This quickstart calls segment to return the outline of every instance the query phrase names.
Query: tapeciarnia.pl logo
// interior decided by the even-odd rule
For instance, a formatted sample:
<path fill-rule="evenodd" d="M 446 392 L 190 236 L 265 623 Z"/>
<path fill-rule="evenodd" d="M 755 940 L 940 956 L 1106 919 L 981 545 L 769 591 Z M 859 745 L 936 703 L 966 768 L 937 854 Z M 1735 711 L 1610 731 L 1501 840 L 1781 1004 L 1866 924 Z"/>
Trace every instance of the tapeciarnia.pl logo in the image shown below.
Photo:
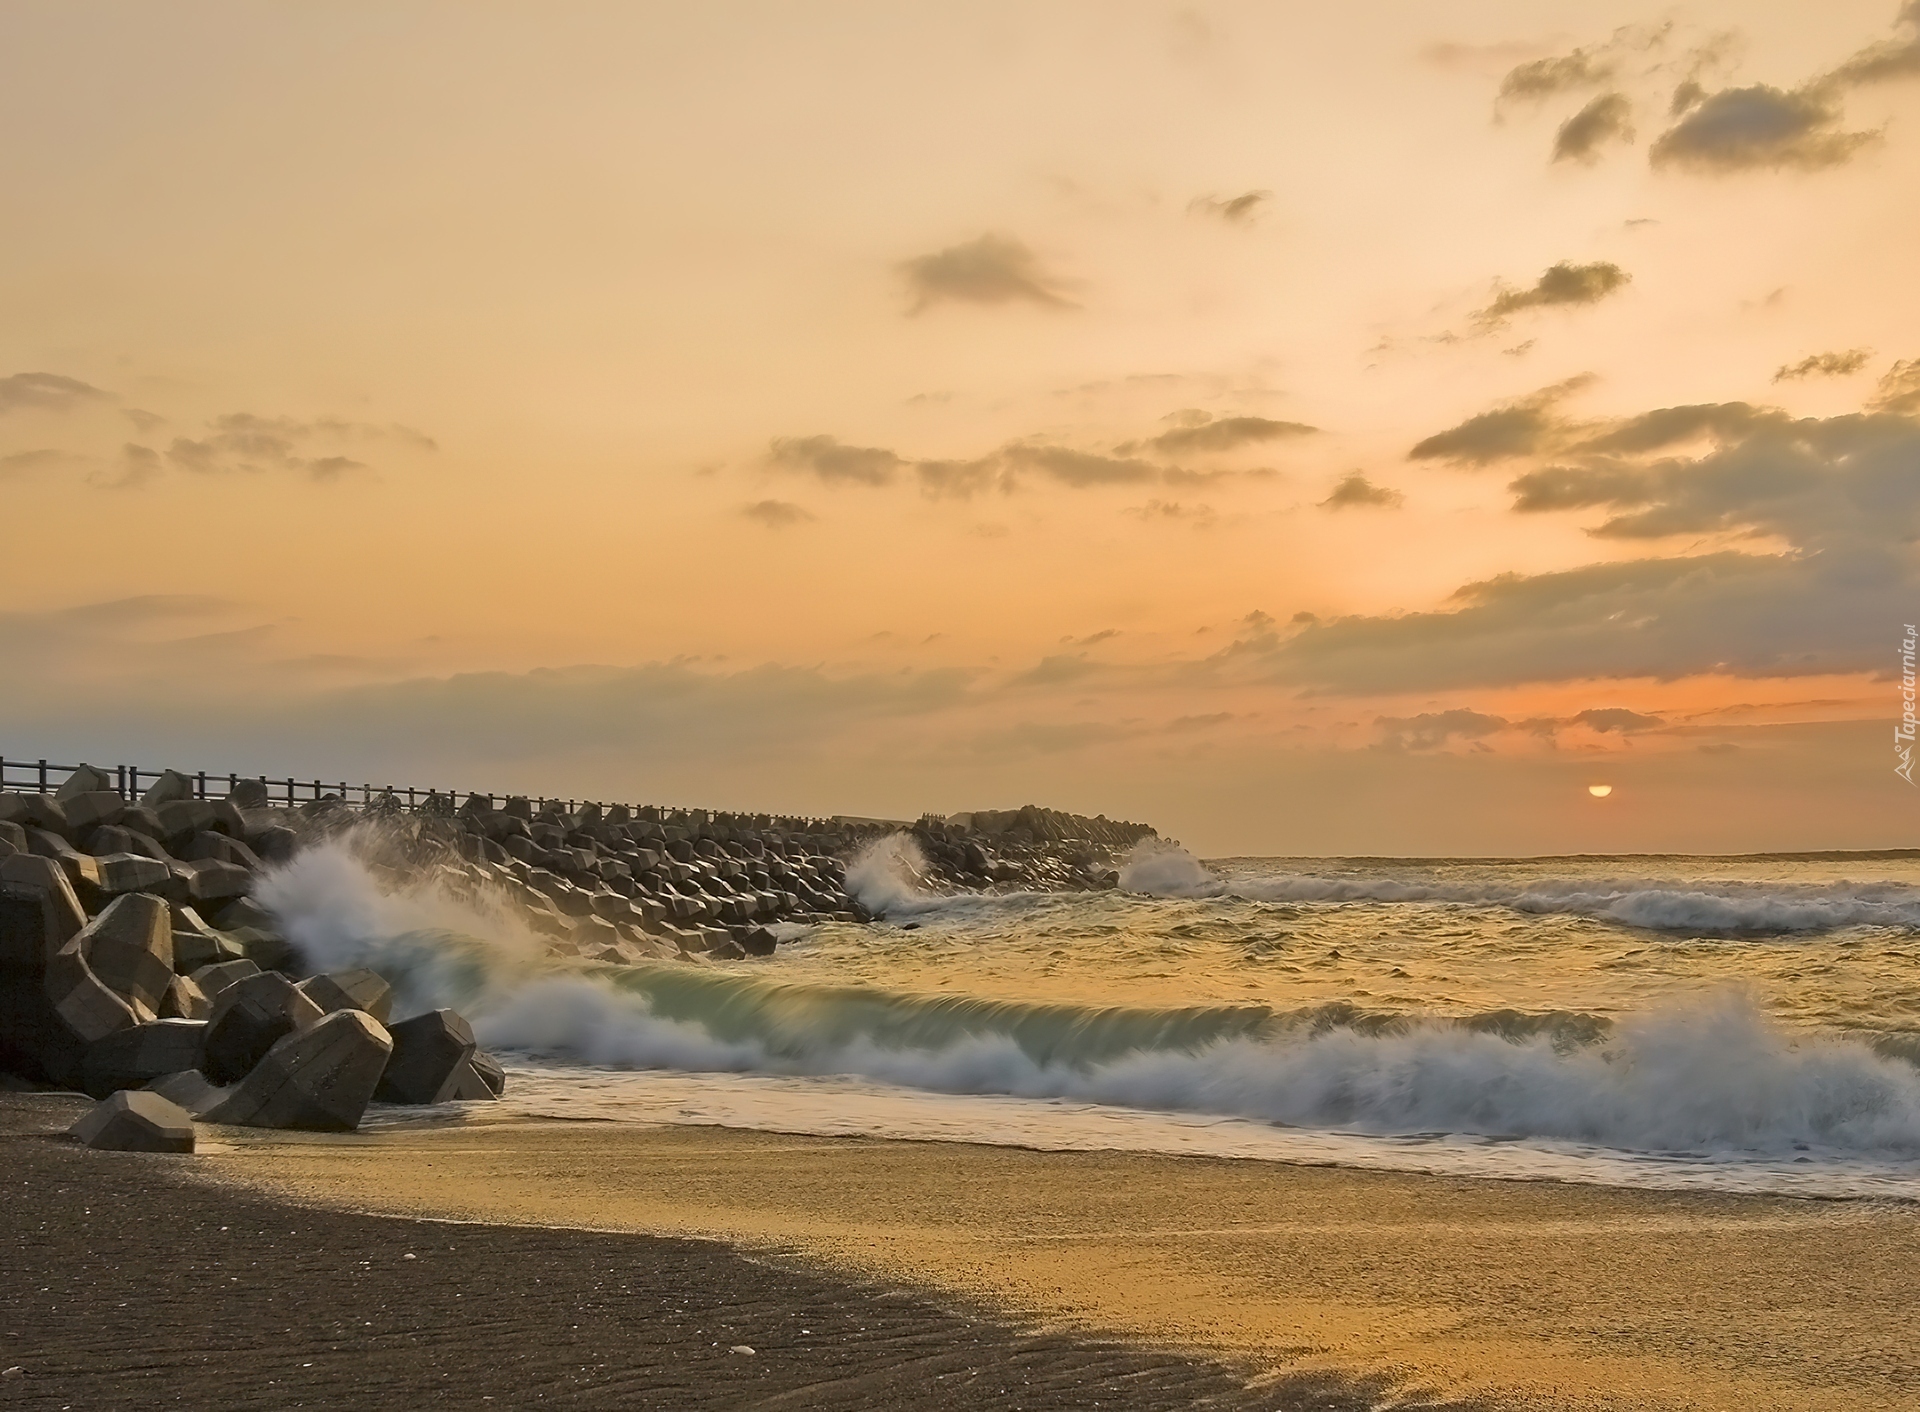
<path fill-rule="evenodd" d="M 1901 649 L 1901 683 L 1902 717 L 1894 732 L 1896 754 L 1899 760 L 1895 772 L 1910 785 L 1915 785 L 1913 752 L 1916 735 L 1916 641 L 1920 636 L 1914 624 L 1906 624 Z"/>

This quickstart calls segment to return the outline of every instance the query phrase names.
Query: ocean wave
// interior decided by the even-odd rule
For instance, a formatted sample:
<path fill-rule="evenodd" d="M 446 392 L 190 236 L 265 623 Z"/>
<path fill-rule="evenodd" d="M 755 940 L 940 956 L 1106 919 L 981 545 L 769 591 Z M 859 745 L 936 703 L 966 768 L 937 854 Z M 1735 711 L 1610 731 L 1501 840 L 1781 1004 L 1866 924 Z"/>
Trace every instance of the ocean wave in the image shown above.
<path fill-rule="evenodd" d="M 1637 878 L 1535 879 L 1523 886 L 1301 874 L 1235 880 L 1220 876 L 1177 846 L 1163 844 L 1136 849 L 1120 871 L 1122 889 L 1156 897 L 1306 903 L 1445 903 L 1504 907 L 1522 913 L 1580 916 L 1639 928 L 1709 936 L 1752 936 L 1819 933 L 1854 926 L 1884 926 L 1920 930 L 1920 888 L 1889 883 L 1798 885 L 1778 883 L 1698 882 Z"/>
<path fill-rule="evenodd" d="M 398 890 L 382 885 L 344 848 L 316 850 L 265 880 L 260 895 L 317 968 L 369 965 L 397 984 L 407 1010 L 450 1004 L 465 1010 L 486 1045 L 581 1065 L 797 1076 L 850 1076 L 939 1093 L 1067 1100 L 1140 1110 L 1233 1117 L 1304 1128 L 1381 1135 L 1446 1133 L 1576 1142 L 1630 1151 L 1920 1156 L 1920 1069 L 1859 1039 L 1792 1032 L 1771 1022 L 1747 997 L 1730 991 L 1612 1022 L 1587 1014 L 1506 1010 L 1460 1016 L 1364 1010 L 1340 1003 L 1287 1012 L 1265 1006 L 1132 1007 L 1034 1003 L 785 982 L 777 978 L 667 962 L 602 973 L 546 961 L 535 939 L 487 899 L 427 884 Z"/>

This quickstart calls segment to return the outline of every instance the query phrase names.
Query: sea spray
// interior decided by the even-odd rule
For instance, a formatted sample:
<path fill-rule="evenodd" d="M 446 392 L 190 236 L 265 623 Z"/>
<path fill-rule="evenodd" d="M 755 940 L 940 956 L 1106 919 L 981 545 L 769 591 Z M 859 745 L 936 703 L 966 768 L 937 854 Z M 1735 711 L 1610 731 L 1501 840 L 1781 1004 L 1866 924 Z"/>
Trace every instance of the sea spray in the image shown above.
<path fill-rule="evenodd" d="M 939 904 L 927 880 L 928 863 L 918 843 L 907 833 L 897 832 L 880 837 L 863 847 L 846 868 L 845 883 L 848 893 L 875 916 L 909 915 Z"/>
<path fill-rule="evenodd" d="M 1130 851 L 1120 869 L 1119 886 L 1126 891 L 1171 898 L 1201 898 L 1222 895 L 1228 887 L 1196 858 L 1177 843 L 1155 837 L 1139 841 Z"/>
<path fill-rule="evenodd" d="M 458 891 L 428 874 L 384 885 L 367 864 L 380 845 L 377 825 L 368 825 L 304 850 L 260 879 L 255 893 L 313 972 L 363 967 L 378 971 L 394 989 L 395 1020 L 445 1005 L 466 1010 L 484 1007 L 492 997 L 512 993 L 549 968 L 542 939 L 532 932 L 508 897 L 465 881 Z"/>

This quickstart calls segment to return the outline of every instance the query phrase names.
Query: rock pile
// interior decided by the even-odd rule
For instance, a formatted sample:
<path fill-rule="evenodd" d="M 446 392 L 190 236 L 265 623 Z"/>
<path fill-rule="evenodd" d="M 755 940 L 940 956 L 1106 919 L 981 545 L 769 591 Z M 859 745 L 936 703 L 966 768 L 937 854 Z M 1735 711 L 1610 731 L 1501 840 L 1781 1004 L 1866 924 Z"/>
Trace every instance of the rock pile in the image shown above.
<path fill-rule="evenodd" d="M 248 892 L 265 859 L 287 860 L 303 839 L 297 824 L 247 790 L 220 801 L 197 800 L 185 776 L 166 775 L 135 804 L 122 799 L 102 772 L 82 767 L 53 795 L 0 794 L 0 1069 L 90 1094 L 101 1102 L 73 1130 L 89 1146 L 149 1151 L 192 1151 L 192 1120 L 325 1131 L 352 1130 L 377 1092 L 389 1101 L 426 1103 L 494 1098 L 505 1084 L 499 1065 L 477 1051 L 465 1021 L 448 1010 L 386 1028 L 392 998 L 384 980 L 365 970 L 294 978 L 300 957 Z"/>
<path fill-rule="evenodd" d="M 391 993 L 372 971 L 313 975 L 250 890 L 261 869 L 290 861 L 299 849 L 349 831 L 370 869 L 392 881 L 511 901 L 554 956 L 610 965 L 657 959 L 721 960 L 773 954 L 791 923 L 873 920 L 847 887 L 847 864 L 876 837 L 909 831 L 928 865 L 919 880 L 935 888 L 1072 890 L 1115 886 L 1114 857 L 1154 830 L 1036 808 L 922 819 L 912 826 L 867 819 L 811 820 L 648 808 L 535 806 L 526 798 L 432 796 L 412 811 L 389 793 L 356 810 L 334 795 L 294 808 L 270 807 L 264 784 L 242 780 L 224 800 L 200 799 L 190 778 L 169 771 L 136 802 L 121 797 L 106 773 L 82 765 L 54 794 L 0 793 L 0 1069 L 85 1092 L 116 1108 L 87 1129 L 96 1145 L 178 1142 L 163 1105 L 206 1121 L 326 1130 L 355 1128 L 369 1101 L 426 1104 L 497 1097 L 506 1077 L 455 1012 L 443 1010 L 390 1025 Z"/>

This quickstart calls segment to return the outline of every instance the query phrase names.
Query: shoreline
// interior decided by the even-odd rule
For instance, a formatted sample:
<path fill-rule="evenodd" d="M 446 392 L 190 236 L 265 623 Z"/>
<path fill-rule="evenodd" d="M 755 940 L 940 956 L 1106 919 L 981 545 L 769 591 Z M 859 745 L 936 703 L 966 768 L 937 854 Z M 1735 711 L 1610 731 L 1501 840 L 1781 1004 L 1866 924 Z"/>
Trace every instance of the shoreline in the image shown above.
<path fill-rule="evenodd" d="M 1442 1177 L 1230 1159 L 1094 1151 L 1056 1152 L 932 1141 L 804 1137 L 743 1130 L 512 1120 L 322 1137 L 249 1133 L 204 1161 L 215 1180 L 338 1208 L 570 1230 L 718 1240 L 782 1266 L 923 1291 L 1030 1326 L 1114 1337 L 1279 1379 L 1381 1389 L 1463 1405 L 1604 1410 L 1738 1406 L 1745 1412 L 1872 1412 L 1920 1405 L 1920 1313 L 1911 1302 L 1911 1270 L 1920 1267 L 1920 1216 L 1909 1206 Z"/>
<path fill-rule="evenodd" d="M 86 1104 L 59 1093 L 0 1094 L 0 1251 L 10 1278 L 0 1284 L 0 1407 L 11 1409 L 190 1407 L 405 1409 L 438 1402 L 466 1406 L 893 1412 L 908 1407 L 948 1412 L 1047 1412 L 1096 1407 L 1151 1412 L 1203 1406 L 1227 1412 L 1359 1412 L 1372 1398 L 1318 1379 L 1251 1386 L 1243 1368 L 1121 1338 L 1028 1327 L 951 1299 L 764 1256 L 713 1240 L 362 1214 L 277 1195 L 207 1169 L 203 1158 L 88 1151 L 57 1136 Z"/>

